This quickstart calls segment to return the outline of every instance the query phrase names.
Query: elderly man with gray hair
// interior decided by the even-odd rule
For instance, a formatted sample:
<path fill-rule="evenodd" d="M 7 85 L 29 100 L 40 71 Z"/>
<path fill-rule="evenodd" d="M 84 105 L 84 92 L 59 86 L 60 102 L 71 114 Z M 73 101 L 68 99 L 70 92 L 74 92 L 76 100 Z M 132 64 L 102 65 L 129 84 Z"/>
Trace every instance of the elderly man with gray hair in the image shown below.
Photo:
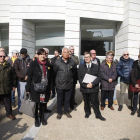
<path fill-rule="evenodd" d="M 57 110 L 58 116 L 57 114 L 57 119 L 61 119 L 62 115 L 62 101 L 64 101 L 64 111 L 65 115 L 69 118 L 71 118 L 72 117 L 69 112 L 70 100 L 73 88 L 73 82 L 75 74 L 75 73 L 77 69 L 75 62 L 71 59 L 69 57 L 69 49 L 65 47 L 62 50 L 62 57 L 61 57 L 55 61 L 54 68 L 53 68 L 55 80 L 56 87 L 57 93 Z M 63 99 L 64 97 L 64 100 Z"/>
<path fill-rule="evenodd" d="M 114 110 L 113 105 L 112 107 L 113 103 L 113 99 L 114 93 L 116 82 L 117 75 L 116 66 L 113 62 L 112 64 L 113 60 L 113 56 L 109 54 L 106 56 L 106 60 L 105 62 L 101 64 L 100 68 L 101 72 L 101 110 L 104 110 L 105 106 L 105 100 L 108 94 L 108 103 L 109 101 L 108 108 L 110 108 L 112 110 Z"/>
<path fill-rule="evenodd" d="M 127 51 L 125 51 L 121 57 L 120 60 L 117 65 L 117 71 L 118 75 L 121 79 L 120 80 L 120 101 L 118 111 L 121 111 L 123 107 L 124 101 L 124 95 L 127 88 L 128 91 L 128 108 L 131 109 L 132 109 L 132 101 L 133 93 L 129 91 L 129 86 L 131 78 L 131 73 L 132 67 L 134 60 L 129 57 L 129 52 Z"/>

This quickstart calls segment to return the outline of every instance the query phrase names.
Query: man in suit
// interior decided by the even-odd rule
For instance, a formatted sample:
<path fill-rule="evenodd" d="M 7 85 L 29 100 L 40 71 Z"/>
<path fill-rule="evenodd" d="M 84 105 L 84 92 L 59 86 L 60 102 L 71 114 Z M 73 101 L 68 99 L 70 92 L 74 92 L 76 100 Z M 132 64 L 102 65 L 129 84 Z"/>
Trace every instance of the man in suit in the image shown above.
<path fill-rule="evenodd" d="M 100 66 L 100 61 L 96 56 L 96 51 L 94 50 L 90 50 L 90 53 L 92 58 L 90 59 L 92 59 L 92 63 L 96 64 Z"/>
<path fill-rule="evenodd" d="M 84 100 L 84 106 L 85 114 L 85 118 L 89 118 L 89 117 L 91 113 L 90 102 L 91 100 L 92 105 L 96 118 L 101 119 L 99 120 L 105 121 L 106 119 L 102 117 L 102 116 L 99 110 L 99 102 L 98 97 L 99 87 L 99 83 L 101 79 L 101 74 L 99 66 L 93 63 L 92 63 L 91 59 L 91 55 L 90 53 L 86 53 L 84 56 L 85 60 L 84 64 L 80 65 L 79 70 L 79 71 L 78 75 L 80 84 L 80 91 L 82 92 Z M 89 74 L 93 76 L 96 76 L 96 79 L 92 81 L 94 82 L 88 83 L 83 83 L 83 80 L 86 74 Z"/>

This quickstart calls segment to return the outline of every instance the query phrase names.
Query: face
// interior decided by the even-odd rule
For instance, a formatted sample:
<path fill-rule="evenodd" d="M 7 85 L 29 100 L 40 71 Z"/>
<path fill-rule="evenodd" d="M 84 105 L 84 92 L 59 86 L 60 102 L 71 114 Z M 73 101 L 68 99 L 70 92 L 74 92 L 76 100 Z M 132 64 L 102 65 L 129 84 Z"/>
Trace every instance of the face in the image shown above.
<path fill-rule="evenodd" d="M 4 63 L 5 59 L 5 53 L 1 52 L 0 53 L 0 63 Z"/>
<path fill-rule="evenodd" d="M 40 54 L 42 55 L 38 55 L 38 57 L 41 62 L 45 61 L 46 57 L 46 54 L 44 53 Z"/>
<path fill-rule="evenodd" d="M 60 56 L 59 55 L 59 54 L 56 50 L 54 53 L 55 58 L 56 57 Z"/>
<path fill-rule="evenodd" d="M 112 63 L 113 59 L 113 57 L 112 56 L 108 56 L 106 59 L 106 60 L 108 63 Z"/>
<path fill-rule="evenodd" d="M 20 54 L 21 58 L 26 58 L 27 57 L 27 53 L 25 54 Z"/>
<path fill-rule="evenodd" d="M 91 62 L 91 58 L 90 54 L 86 54 L 84 57 L 86 63 L 90 63 Z"/>
<path fill-rule="evenodd" d="M 96 51 L 95 50 L 91 50 L 91 52 L 90 50 L 91 56 L 93 59 L 96 58 Z"/>
<path fill-rule="evenodd" d="M 46 54 L 46 58 L 48 58 L 48 52 L 49 51 L 45 50 Z"/>
<path fill-rule="evenodd" d="M 62 53 L 63 58 L 68 59 L 69 57 L 69 50 L 68 49 L 64 49 Z"/>
<path fill-rule="evenodd" d="M 70 47 L 70 50 L 73 55 L 74 53 L 74 47 Z"/>
<path fill-rule="evenodd" d="M 129 57 L 129 53 L 127 51 L 123 53 L 123 57 L 124 59 L 128 59 Z"/>
<path fill-rule="evenodd" d="M 18 57 L 19 55 L 19 53 L 14 53 L 13 55 L 14 57 Z"/>

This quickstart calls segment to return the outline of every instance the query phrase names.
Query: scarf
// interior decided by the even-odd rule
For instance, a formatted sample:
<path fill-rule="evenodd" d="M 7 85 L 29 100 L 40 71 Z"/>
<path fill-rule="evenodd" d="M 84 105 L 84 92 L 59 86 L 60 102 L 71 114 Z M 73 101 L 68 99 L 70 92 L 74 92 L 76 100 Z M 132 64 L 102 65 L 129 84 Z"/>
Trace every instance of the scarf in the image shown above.
<path fill-rule="evenodd" d="M 14 63 L 14 61 L 18 58 L 16 57 L 14 58 L 13 56 L 11 59 L 13 63 Z"/>
<path fill-rule="evenodd" d="M 37 58 L 38 63 L 43 66 L 43 67 L 44 79 L 46 76 L 46 64 L 45 66 L 46 62 L 45 60 L 43 63 L 39 61 L 39 58 Z"/>
<path fill-rule="evenodd" d="M 106 61 L 106 62 L 110 69 L 111 66 L 111 63 L 110 63 Z"/>

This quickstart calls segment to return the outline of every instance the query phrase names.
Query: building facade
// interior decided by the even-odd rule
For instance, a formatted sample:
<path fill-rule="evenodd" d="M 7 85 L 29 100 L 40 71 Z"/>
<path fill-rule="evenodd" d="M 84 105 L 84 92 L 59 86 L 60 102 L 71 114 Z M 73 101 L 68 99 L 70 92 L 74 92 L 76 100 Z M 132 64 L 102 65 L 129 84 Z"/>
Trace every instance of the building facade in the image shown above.
<path fill-rule="evenodd" d="M 82 58 L 84 51 L 88 51 L 91 49 L 97 50 L 97 55 L 100 59 L 104 59 L 106 51 L 111 50 L 115 50 L 115 56 L 118 60 L 124 51 L 129 51 L 131 57 L 136 59 L 139 53 L 140 39 L 140 0 L 33 0 L 22 0 L 24 1 L 16 0 L 0 0 L 0 46 L 5 48 L 9 54 L 15 49 L 19 50 L 23 47 L 27 49 L 32 58 L 35 52 L 39 48 L 45 47 L 49 48 L 51 56 L 53 54 L 53 50 L 57 48 L 60 49 L 65 46 L 67 47 L 74 46 L 76 55 Z"/>

